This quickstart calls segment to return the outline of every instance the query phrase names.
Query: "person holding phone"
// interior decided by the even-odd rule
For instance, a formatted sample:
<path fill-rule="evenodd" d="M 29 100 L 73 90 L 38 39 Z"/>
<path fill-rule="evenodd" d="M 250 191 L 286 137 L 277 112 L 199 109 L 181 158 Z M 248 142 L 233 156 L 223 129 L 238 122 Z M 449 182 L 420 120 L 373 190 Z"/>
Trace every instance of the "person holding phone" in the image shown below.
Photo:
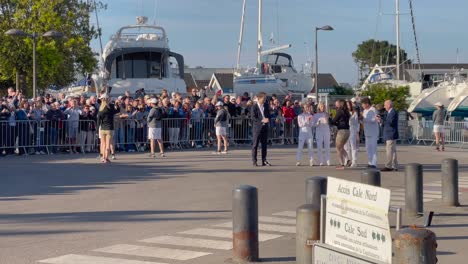
<path fill-rule="evenodd" d="M 306 104 L 303 108 L 303 112 L 299 115 L 297 120 L 299 128 L 299 139 L 297 153 L 297 159 L 296 166 L 300 166 L 302 158 L 302 151 L 305 143 L 307 143 L 308 152 L 309 158 L 309 165 L 314 166 L 313 143 L 313 135 L 312 131 L 313 123 L 313 116 L 311 113 L 311 105 Z"/>

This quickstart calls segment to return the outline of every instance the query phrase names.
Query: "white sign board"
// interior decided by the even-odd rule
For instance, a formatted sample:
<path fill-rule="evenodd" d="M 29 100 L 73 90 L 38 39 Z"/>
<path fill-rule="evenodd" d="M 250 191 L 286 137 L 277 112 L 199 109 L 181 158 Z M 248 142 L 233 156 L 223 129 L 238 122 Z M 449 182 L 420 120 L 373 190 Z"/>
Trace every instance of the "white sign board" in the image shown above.
<path fill-rule="evenodd" d="M 314 250 L 313 257 L 313 264 L 374 264 L 377 262 L 368 261 L 364 259 L 352 256 L 353 253 L 345 253 L 335 249 L 332 249 L 320 244 L 315 244 L 313 250 Z"/>
<path fill-rule="evenodd" d="M 371 259 L 386 263 L 391 263 L 392 255 L 392 243 L 388 215 L 390 199 L 390 190 L 359 183 L 329 177 L 327 184 L 326 220 L 325 225 L 325 243 L 334 247 L 352 252 Z"/>

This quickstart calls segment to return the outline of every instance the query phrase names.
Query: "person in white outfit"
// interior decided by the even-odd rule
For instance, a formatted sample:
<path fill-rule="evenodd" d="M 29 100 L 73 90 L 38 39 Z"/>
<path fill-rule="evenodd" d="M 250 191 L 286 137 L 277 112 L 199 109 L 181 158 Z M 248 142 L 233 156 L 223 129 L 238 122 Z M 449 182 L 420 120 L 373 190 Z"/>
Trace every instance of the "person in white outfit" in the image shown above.
<path fill-rule="evenodd" d="M 309 165 L 314 166 L 313 143 L 313 135 L 312 131 L 313 123 L 313 116 L 311 113 L 311 107 L 308 103 L 304 107 L 303 113 L 298 116 L 299 134 L 299 140 L 297 152 L 297 161 L 296 166 L 300 166 L 302 158 L 302 153 L 305 142 L 307 144 L 309 159 Z"/>
<path fill-rule="evenodd" d="M 347 165 L 351 162 L 350 166 L 354 168 L 357 167 L 357 163 L 359 146 L 359 136 L 360 130 L 359 113 L 357 108 L 353 106 L 353 102 L 348 100 L 347 105 L 350 112 L 351 116 L 349 120 L 350 130 L 350 136 L 347 143 L 346 142 L 345 149 L 348 154 Z"/>
<path fill-rule="evenodd" d="M 373 168 L 377 168 L 377 145 L 379 134 L 379 126 L 380 118 L 377 114 L 376 108 L 372 107 L 371 102 L 369 98 L 364 98 L 361 102 L 363 108 L 362 119 L 363 124 L 364 128 L 366 148 L 368 157 L 368 167 Z"/>
<path fill-rule="evenodd" d="M 321 167 L 325 165 L 329 166 L 331 165 L 330 160 L 330 134 L 329 115 L 326 111 L 324 103 L 319 103 L 318 108 L 317 106 L 318 112 L 314 116 L 313 123 L 316 128 L 316 138 L 318 153 L 318 159 Z"/>

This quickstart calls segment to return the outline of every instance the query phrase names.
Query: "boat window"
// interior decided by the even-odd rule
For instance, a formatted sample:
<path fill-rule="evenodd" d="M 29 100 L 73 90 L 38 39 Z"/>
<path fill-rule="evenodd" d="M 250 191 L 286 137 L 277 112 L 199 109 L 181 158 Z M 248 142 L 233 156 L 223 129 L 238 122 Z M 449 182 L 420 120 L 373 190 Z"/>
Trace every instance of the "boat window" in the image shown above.
<path fill-rule="evenodd" d="M 157 52 L 141 52 L 135 53 L 126 54 L 117 58 L 117 74 L 116 78 L 161 78 L 166 77 L 165 71 L 164 71 L 162 54 Z"/>

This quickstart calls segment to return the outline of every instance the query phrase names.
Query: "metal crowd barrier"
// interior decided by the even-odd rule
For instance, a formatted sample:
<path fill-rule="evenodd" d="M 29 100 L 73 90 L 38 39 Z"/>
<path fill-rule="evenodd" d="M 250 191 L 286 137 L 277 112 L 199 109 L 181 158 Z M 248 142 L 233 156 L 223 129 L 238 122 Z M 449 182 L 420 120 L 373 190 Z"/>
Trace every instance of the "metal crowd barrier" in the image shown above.
<path fill-rule="evenodd" d="M 5 150 L 6 154 L 52 154 L 60 152 L 94 152 L 96 149 L 96 122 L 93 120 L 59 120 L 55 121 L 49 120 L 16 120 L 14 121 L 4 121 L 0 122 L 0 151 Z"/>
<path fill-rule="evenodd" d="M 95 120 L 61 120 L 57 121 L 47 120 L 36 121 L 32 120 L 17 120 L 12 122 L 6 121 L 0 121 L 0 154 L 4 151 L 8 154 L 16 153 L 21 154 L 51 154 L 61 152 L 94 152 L 98 150 L 99 141 L 97 128 Z M 162 128 L 162 139 L 167 149 L 183 149 L 213 147 L 216 143 L 215 127 L 213 118 L 192 119 L 184 118 L 161 120 Z M 140 116 L 140 118 L 115 119 L 114 142 L 117 151 L 146 151 L 148 147 L 147 135 L 148 131 L 146 117 Z M 411 120 L 399 122 L 400 143 L 410 144 L 414 143 L 434 144 L 433 121 L 423 121 Z M 270 119 L 269 144 L 295 144 L 298 137 L 299 131 L 296 119 L 292 120 L 281 118 Z M 249 117 L 236 117 L 229 120 L 227 130 L 230 146 L 250 145 L 252 141 L 252 125 Z M 462 147 L 468 143 L 468 122 L 458 122 L 446 121 L 445 126 L 445 134 L 446 142 Z M 331 142 L 334 142 L 335 127 L 331 127 Z"/>

